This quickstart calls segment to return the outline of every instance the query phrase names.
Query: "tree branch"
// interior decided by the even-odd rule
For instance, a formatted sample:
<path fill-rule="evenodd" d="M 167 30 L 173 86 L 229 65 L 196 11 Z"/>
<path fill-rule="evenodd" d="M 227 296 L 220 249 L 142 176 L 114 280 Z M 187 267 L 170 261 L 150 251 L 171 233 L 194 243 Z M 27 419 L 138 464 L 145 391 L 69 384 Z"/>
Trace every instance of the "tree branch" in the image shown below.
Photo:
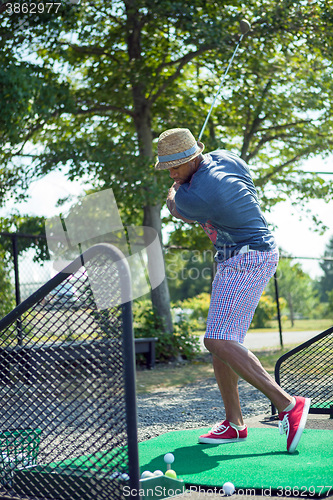
<path fill-rule="evenodd" d="M 112 54 L 97 46 L 92 46 L 86 45 L 86 46 L 74 44 L 71 44 L 66 41 L 61 41 L 60 40 L 59 45 L 67 45 L 76 52 L 79 53 L 87 55 L 100 55 L 98 56 L 105 55 L 111 60 L 117 63 L 118 64 L 120 63 L 119 59 Z"/>
<path fill-rule="evenodd" d="M 256 180 L 256 185 L 261 186 L 264 184 L 277 173 L 282 171 L 285 167 L 300 160 L 300 159 L 305 153 L 303 154 L 299 154 L 295 156 L 291 159 L 284 163 L 274 168 L 274 170 L 267 174 L 263 177 Z"/>
<path fill-rule="evenodd" d="M 9 4 L 13 3 L 8 1 L 6 2 L 5 2 L 1 4 L 0 5 L 0 14 L 6 10 L 8 4 Z"/>
<path fill-rule="evenodd" d="M 255 157 L 263 145 L 267 143 L 267 142 L 271 142 L 277 139 L 282 139 L 287 138 L 290 136 L 286 133 L 284 134 L 279 134 L 272 136 L 263 136 L 262 138 L 252 152 L 248 155 L 247 156 L 247 161 L 249 161 L 254 157 Z"/>
<path fill-rule="evenodd" d="M 271 78 L 266 84 L 262 92 L 260 100 L 258 105 L 254 113 L 254 118 L 250 127 L 249 131 L 244 133 L 244 139 L 241 151 L 241 158 L 246 158 L 250 143 L 253 137 L 258 130 L 260 124 L 263 122 L 264 118 L 260 118 L 260 114 L 261 114 L 266 96 L 272 84 Z M 248 115 L 251 116 L 250 109 Z"/>
<path fill-rule="evenodd" d="M 47 123 L 51 119 L 61 115 L 63 113 L 67 112 L 63 110 L 56 110 L 47 117 L 47 119 L 40 118 L 35 124 L 28 132 L 22 141 L 19 150 L 12 156 L 20 155 L 21 152 L 26 144 L 33 136 L 37 131 L 42 129 Z M 72 115 L 82 115 L 91 114 L 95 112 L 108 111 L 117 111 L 131 116 L 135 115 L 131 111 L 127 109 L 109 105 L 107 106 L 98 106 L 90 108 L 86 110 L 80 109 L 71 112 Z"/>
<path fill-rule="evenodd" d="M 257 129 L 257 132 L 265 132 L 274 130 L 275 131 L 294 126 L 307 123 L 311 123 L 313 121 L 310 119 L 306 119 L 308 120 L 302 120 L 294 122 L 269 127 L 261 129 Z"/>
<path fill-rule="evenodd" d="M 164 91 L 172 81 L 174 81 L 179 75 L 183 67 L 190 61 L 196 57 L 207 51 L 213 47 L 208 46 L 204 46 L 196 51 L 190 52 L 177 60 L 172 62 L 161 64 L 159 67 L 159 73 L 164 67 L 178 64 L 178 66 L 173 74 L 169 76 L 159 88 L 155 94 L 150 93 L 147 99 L 152 105 Z"/>
<path fill-rule="evenodd" d="M 116 106 L 112 105 L 100 105 L 98 106 L 92 107 L 86 110 L 81 108 L 71 112 L 71 114 L 76 115 L 83 115 L 90 114 L 96 112 L 103 112 L 114 111 L 122 113 L 132 117 L 134 117 L 134 112 L 126 108 Z"/>

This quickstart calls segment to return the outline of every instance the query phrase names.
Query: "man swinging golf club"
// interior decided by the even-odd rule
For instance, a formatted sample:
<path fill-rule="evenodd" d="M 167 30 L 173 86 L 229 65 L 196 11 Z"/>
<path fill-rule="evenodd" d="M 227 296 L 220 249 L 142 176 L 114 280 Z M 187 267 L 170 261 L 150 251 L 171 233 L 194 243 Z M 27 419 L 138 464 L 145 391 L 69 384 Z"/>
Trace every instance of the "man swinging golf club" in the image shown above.
<path fill-rule="evenodd" d="M 158 160 L 155 166 L 156 170 L 168 170 L 174 182 L 167 195 L 167 206 L 173 216 L 187 222 L 198 222 L 212 241 L 216 250 L 217 271 L 213 283 L 204 344 L 212 354 L 214 372 L 225 407 L 225 420 L 215 425 L 209 433 L 199 437 L 199 442 L 212 444 L 244 441 L 247 437 L 247 428 L 243 421 L 238 390 L 238 381 L 241 377 L 266 395 L 279 411 L 279 431 L 287 433 L 287 450 L 291 453 L 295 451 L 306 423 L 310 402 L 308 398 L 294 397 L 285 392 L 264 369 L 255 355 L 242 345 L 262 293 L 269 280 L 275 274 L 279 256 L 274 238 L 261 211 L 256 191 L 247 164 L 236 155 L 225 150 L 219 150 L 203 155 L 204 145 L 196 140 L 188 129 L 178 128 L 168 130 L 161 134 L 158 141 Z"/>

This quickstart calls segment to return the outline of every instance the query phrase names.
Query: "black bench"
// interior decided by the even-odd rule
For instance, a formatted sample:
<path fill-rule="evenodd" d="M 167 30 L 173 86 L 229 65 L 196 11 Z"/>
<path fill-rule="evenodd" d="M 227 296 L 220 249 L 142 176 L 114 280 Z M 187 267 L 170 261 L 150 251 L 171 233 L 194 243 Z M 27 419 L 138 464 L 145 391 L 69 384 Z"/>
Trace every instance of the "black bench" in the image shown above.
<path fill-rule="evenodd" d="M 108 340 L 83 341 L 67 342 L 47 344 L 47 343 L 28 346 L 20 346 L 13 349 L 0 349 L 0 364 L 1 368 L 0 375 L 0 379 L 10 381 L 10 366 L 13 364 L 19 367 L 19 371 L 26 381 L 31 380 L 31 377 L 35 377 L 40 370 L 41 363 L 50 364 L 57 362 L 59 366 L 66 362 L 83 362 L 86 360 L 92 361 L 95 357 L 99 363 L 101 355 L 108 355 L 115 340 Z M 158 338 L 142 338 L 134 339 L 135 343 L 135 354 L 144 354 L 146 358 L 146 365 L 149 370 L 155 367 L 155 344 Z"/>
<path fill-rule="evenodd" d="M 151 369 L 155 367 L 155 344 L 158 340 L 158 338 L 154 337 L 150 337 L 152 338 L 136 338 L 134 339 L 135 343 L 135 353 L 138 354 L 145 354 L 146 358 L 146 365 L 148 369 Z"/>

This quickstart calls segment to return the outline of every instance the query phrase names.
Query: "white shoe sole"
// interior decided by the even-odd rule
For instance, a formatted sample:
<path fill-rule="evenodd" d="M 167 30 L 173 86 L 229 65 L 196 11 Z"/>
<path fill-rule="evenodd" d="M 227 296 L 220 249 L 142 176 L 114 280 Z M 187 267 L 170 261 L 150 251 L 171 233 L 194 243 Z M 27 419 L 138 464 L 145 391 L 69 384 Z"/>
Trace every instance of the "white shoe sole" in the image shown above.
<path fill-rule="evenodd" d="M 208 438 L 200 438 L 199 436 L 198 441 L 199 443 L 204 444 L 224 444 L 238 442 L 243 442 L 247 440 L 247 438 L 242 438 L 228 439 Z"/>
<path fill-rule="evenodd" d="M 295 451 L 300 439 L 306 424 L 307 418 L 309 412 L 311 399 L 309 398 L 305 398 L 305 402 L 304 405 L 301 419 L 297 430 L 293 440 L 290 446 L 288 451 L 289 453 L 293 453 Z"/>

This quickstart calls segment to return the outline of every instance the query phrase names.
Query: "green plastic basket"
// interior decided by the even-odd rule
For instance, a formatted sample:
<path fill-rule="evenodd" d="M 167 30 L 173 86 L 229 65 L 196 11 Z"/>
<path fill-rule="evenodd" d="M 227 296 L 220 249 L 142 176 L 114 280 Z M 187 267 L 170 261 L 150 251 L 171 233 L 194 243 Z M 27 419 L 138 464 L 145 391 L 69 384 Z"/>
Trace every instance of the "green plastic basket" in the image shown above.
<path fill-rule="evenodd" d="M 37 458 L 39 449 L 41 429 L 9 429 L 0 433 L 0 480 L 1 484 L 6 485 L 11 484 L 13 476 L 13 471 L 18 468 L 25 468 L 37 465 Z"/>

